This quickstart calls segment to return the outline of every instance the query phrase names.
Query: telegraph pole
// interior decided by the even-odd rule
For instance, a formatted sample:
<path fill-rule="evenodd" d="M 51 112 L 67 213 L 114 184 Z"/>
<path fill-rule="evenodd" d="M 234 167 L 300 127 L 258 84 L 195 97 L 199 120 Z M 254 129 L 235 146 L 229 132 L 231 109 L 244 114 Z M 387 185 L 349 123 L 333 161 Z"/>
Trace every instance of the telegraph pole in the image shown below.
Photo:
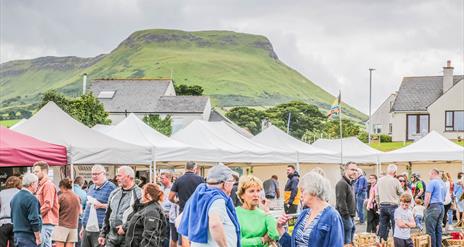
<path fill-rule="evenodd" d="M 372 117 L 371 113 L 372 97 L 372 72 L 376 69 L 372 68 L 369 68 L 369 116 L 368 129 L 368 143 L 371 144 L 371 140 L 372 122 L 371 117 Z"/>

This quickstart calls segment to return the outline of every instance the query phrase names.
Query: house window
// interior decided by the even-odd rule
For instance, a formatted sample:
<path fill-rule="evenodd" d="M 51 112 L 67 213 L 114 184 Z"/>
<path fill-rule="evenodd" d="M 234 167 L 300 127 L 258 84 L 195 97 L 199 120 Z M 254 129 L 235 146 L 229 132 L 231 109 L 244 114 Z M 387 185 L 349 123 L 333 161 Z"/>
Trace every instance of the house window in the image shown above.
<path fill-rule="evenodd" d="M 429 131 L 429 115 L 427 114 L 408 114 L 407 117 L 407 140 L 415 140 L 421 136 L 426 135 Z"/>
<path fill-rule="evenodd" d="M 115 93 L 115 91 L 102 91 L 98 94 L 97 98 L 100 99 L 112 99 Z"/>
<path fill-rule="evenodd" d="M 445 114 L 445 131 L 464 131 L 464 111 L 446 111 Z"/>
<path fill-rule="evenodd" d="M 392 132 L 392 123 L 389 123 L 389 130 L 388 134 L 390 134 L 391 136 Z"/>

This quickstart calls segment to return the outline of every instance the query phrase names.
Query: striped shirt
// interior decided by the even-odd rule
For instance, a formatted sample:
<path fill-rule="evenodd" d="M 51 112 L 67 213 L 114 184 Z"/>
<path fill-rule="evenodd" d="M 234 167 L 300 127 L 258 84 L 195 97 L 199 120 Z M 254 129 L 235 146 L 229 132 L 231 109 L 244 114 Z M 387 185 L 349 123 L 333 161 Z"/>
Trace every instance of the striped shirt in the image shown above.
<path fill-rule="evenodd" d="M 89 189 L 86 196 L 90 196 L 94 198 L 103 204 L 107 204 L 110 195 L 113 190 L 116 189 L 116 185 L 115 185 L 111 182 L 107 180 L 103 185 L 97 188 L 96 187 L 94 183 Z M 104 220 L 105 216 L 106 209 L 102 208 L 98 208 L 100 209 L 96 209 L 99 227 L 101 228 Z M 84 228 L 86 227 L 89 216 L 90 211 L 90 207 L 86 206 L 85 210 L 82 224 Z"/>
<path fill-rule="evenodd" d="M 301 224 L 299 224 L 297 229 L 294 229 L 296 246 L 306 247 L 309 246 L 311 234 L 313 229 L 317 224 L 321 216 L 323 211 L 321 211 L 305 229 L 306 223 L 309 219 L 311 213 L 309 211 L 306 215 Z"/>

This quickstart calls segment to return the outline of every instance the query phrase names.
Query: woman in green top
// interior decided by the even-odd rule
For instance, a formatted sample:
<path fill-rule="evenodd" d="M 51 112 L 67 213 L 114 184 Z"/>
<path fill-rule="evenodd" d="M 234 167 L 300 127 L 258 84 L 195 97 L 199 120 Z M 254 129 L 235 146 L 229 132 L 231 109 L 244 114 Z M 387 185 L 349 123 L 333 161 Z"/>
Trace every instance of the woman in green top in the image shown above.
<path fill-rule="evenodd" d="M 268 246 L 279 239 L 279 234 L 277 230 L 276 219 L 259 207 L 260 203 L 261 192 L 263 188 L 261 180 L 253 176 L 249 175 L 247 176 L 242 176 L 239 181 L 237 192 L 238 198 L 243 202 L 242 206 L 237 207 L 236 210 L 237 215 L 241 228 L 241 245 L 244 247 L 255 247 Z"/>

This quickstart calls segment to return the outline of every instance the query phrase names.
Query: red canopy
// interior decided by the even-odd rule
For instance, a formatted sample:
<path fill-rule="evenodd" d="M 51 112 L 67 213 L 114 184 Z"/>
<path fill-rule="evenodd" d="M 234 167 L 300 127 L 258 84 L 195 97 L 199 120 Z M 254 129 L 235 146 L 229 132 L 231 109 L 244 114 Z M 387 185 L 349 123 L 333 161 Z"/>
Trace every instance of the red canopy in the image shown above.
<path fill-rule="evenodd" d="M 61 166 L 67 164 L 67 156 L 66 147 L 59 145 L 48 143 L 26 135 L 14 131 L 0 126 L 0 167 L 15 166 L 30 166 L 37 161 L 42 160 L 46 162 L 50 165 Z"/>

